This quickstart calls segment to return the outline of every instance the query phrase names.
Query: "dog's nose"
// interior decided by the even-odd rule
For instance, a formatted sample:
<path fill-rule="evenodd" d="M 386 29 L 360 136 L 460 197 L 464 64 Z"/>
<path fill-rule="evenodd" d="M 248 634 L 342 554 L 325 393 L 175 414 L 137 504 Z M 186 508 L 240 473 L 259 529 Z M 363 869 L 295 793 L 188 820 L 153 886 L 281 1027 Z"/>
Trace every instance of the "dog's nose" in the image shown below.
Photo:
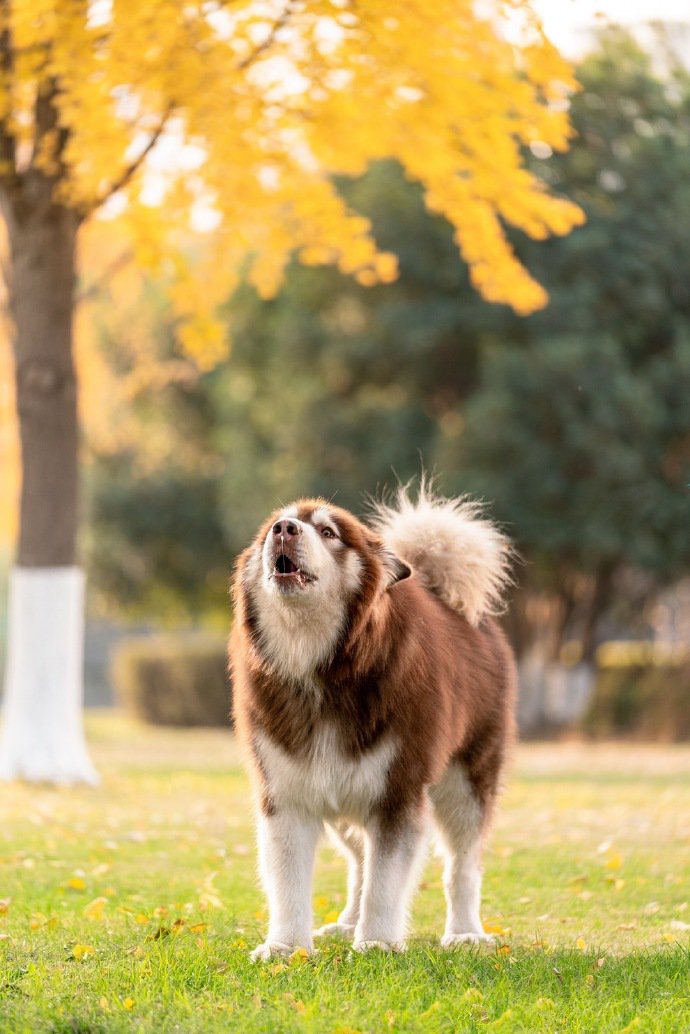
<path fill-rule="evenodd" d="M 297 537 L 301 532 L 302 530 L 300 525 L 290 520 L 286 519 L 275 523 L 273 527 L 273 534 L 277 537 L 283 537 L 288 539 Z"/>

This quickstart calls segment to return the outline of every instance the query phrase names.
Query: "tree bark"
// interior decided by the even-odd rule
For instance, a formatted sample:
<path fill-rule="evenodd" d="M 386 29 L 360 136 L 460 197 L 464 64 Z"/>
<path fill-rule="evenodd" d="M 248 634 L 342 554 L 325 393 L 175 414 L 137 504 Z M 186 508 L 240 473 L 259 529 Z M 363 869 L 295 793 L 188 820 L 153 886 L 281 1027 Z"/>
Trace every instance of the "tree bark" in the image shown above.
<path fill-rule="evenodd" d="M 78 441 L 77 386 L 72 343 L 78 215 L 69 209 L 52 202 L 48 191 L 53 185 L 46 182 L 46 194 L 29 205 L 22 200 L 10 206 L 7 214 L 12 280 L 10 294 L 15 330 L 14 356 L 23 474 L 20 510 L 20 531 L 17 560 L 20 567 L 68 567 L 75 564 L 78 517 Z"/>
<path fill-rule="evenodd" d="M 29 172 L 18 190 L 1 196 L 10 244 L 10 298 L 15 327 L 14 346 L 16 388 L 22 460 L 20 531 L 16 566 L 11 576 L 4 716 L 0 745 L 0 778 L 65 783 L 98 781 L 84 742 L 82 715 L 84 577 L 77 564 L 78 490 L 78 436 L 77 385 L 72 342 L 78 214 L 54 201 L 54 183 L 39 173 Z"/>

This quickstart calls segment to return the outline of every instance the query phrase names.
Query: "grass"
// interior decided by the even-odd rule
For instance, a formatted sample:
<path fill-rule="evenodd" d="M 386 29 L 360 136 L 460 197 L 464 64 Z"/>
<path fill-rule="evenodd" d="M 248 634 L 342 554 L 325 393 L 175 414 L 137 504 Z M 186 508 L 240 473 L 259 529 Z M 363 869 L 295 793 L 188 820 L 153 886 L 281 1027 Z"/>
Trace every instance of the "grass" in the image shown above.
<path fill-rule="evenodd" d="M 95 714 L 89 720 L 90 741 L 104 780 L 100 790 L 3 787 L 0 803 L 0 1032 L 15 1034 L 105 1034 L 109 1032 L 312 1032 L 316 1034 L 489 1031 L 564 1032 L 690 1032 L 690 749 L 530 744 L 518 750 L 486 859 L 484 917 L 499 938 L 497 947 L 442 953 L 435 944 L 443 922 L 439 861 L 431 859 L 415 906 L 411 947 L 404 956 L 353 956 L 345 945 L 331 942 L 312 958 L 252 966 L 247 949 L 259 941 L 265 926 L 264 902 L 256 883 L 250 797 L 232 739 L 221 732 L 156 731 L 132 725 L 117 715 Z M 325 846 L 320 854 L 315 887 L 315 918 L 321 922 L 343 902 L 344 872 L 340 859 Z"/>

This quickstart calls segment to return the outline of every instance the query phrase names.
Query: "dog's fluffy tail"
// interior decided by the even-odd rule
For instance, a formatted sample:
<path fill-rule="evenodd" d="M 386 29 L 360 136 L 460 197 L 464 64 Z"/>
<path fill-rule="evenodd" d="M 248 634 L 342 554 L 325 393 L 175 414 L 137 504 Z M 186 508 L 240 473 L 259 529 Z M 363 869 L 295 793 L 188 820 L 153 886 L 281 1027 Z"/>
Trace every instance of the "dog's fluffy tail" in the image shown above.
<path fill-rule="evenodd" d="M 448 499 L 435 495 L 428 483 L 423 480 L 416 498 L 411 497 L 407 485 L 399 489 L 392 503 L 378 502 L 374 504 L 372 523 L 389 548 L 410 564 L 427 587 L 454 609 L 462 613 L 475 626 L 484 616 L 501 612 L 504 591 L 511 582 L 510 573 L 511 548 L 509 541 L 491 521 L 482 516 L 481 504 L 467 497 Z"/>

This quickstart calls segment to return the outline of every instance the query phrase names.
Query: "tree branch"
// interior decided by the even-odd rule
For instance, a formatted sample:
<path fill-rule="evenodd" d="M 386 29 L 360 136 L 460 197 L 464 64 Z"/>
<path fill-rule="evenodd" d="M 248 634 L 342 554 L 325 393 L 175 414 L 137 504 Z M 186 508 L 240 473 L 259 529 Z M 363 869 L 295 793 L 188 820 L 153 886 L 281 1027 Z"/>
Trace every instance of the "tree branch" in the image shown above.
<path fill-rule="evenodd" d="M 296 6 L 296 0 L 286 0 L 284 9 L 271 28 L 265 39 L 255 47 L 253 51 L 240 61 L 236 67 L 236 71 L 243 71 L 250 67 L 259 56 L 271 47 L 278 33 L 289 21 L 293 13 Z"/>
<path fill-rule="evenodd" d="M 75 299 L 76 304 L 89 300 L 97 296 L 106 286 L 113 277 L 122 269 L 127 266 L 132 259 L 132 253 L 130 249 L 127 249 L 117 256 L 112 261 L 95 281 L 78 292 Z"/>
<path fill-rule="evenodd" d="M 5 89 L 10 89 L 14 71 L 14 59 L 11 33 L 9 23 L 9 0 L 0 0 L 0 69 L 4 82 Z M 7 118 L 0 123 L 0 159 L 3 163 L 0 172 L 0 179 L 9 186 L 15 186 L 18 181 L 16 162 L 16 144 L 15 139 L 9 128 Z"/>
<path fill-rule="evenodd" d="M 112 196 L 127 185 L 135 175 L 160 138 L 174 108 L 174 102 L 170 101 L 161 117 L 160 121 L 147 143 L 136 159 L 134 159 L 110 185 L 87 209 L 93 212 Z"/>

